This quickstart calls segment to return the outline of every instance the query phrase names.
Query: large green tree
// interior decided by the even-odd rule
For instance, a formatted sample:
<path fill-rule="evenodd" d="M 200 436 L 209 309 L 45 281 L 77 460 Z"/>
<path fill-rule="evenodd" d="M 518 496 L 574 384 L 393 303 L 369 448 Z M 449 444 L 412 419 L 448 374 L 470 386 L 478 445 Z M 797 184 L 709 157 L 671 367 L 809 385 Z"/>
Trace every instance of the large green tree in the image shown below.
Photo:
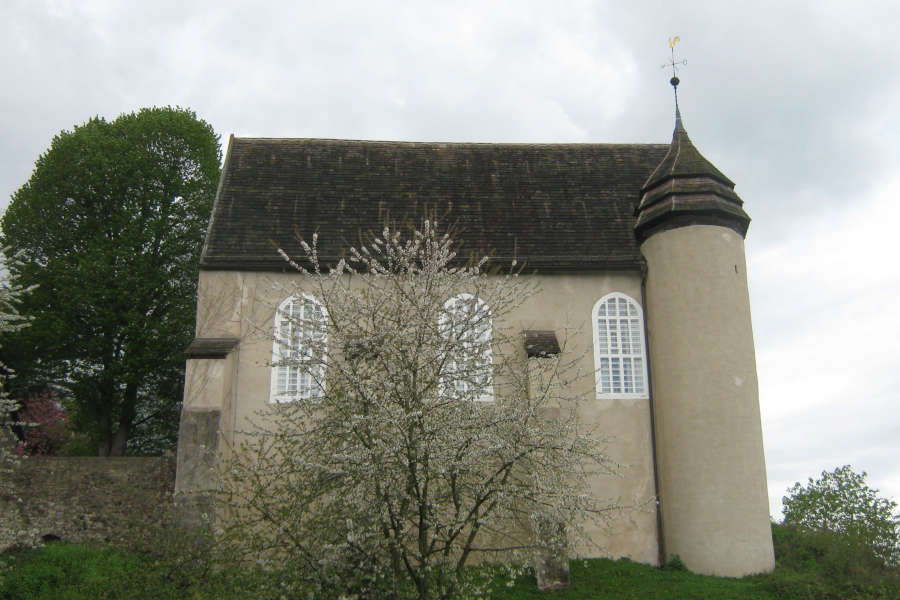
<path fill-rule="evenodd" d="M 20 311 L 34 318 L 31 327 L 6 340 L 4 354 L 17 370 L 20 385 L 60 384 L 71 392 L 76 426 L 96 437 L 101 455 L 122 455 L 135 430 L 159 418 L 171 435 L 181 391 L 184 361 L 182 351 L 192 335 L 199 254 L 217 183 L 221 153 L 218 137 L 210 126 L 189 110 L 168 107 L 145 109 L 107 121 L 98 117 L 56 136 L 47 151 L 39 157 L 29 181 L 16 192 L 2 220 L 2 240 L 20 259 L 11 269 L 12 280 L 20 286 L 38 285 L 23 301 Z"/>

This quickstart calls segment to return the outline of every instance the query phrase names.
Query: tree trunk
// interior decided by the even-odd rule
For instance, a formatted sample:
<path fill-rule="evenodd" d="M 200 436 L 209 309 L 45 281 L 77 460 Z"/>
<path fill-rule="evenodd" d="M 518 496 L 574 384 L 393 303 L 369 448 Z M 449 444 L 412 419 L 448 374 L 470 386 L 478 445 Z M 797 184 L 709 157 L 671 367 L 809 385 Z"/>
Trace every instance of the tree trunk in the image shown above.
<path fill-rule="evenodd" d="M 113 408 L 116 404 L 117 388 L 110 375 L 109 360 L 104 360 L 101 374 L 97 381 L 96 394 L 94 398 L 92 393 L 88 392 L 91 403 L 91 407 L 97 416 L 99 427 L 99 442 L 98 455 L 102 457 L 110 456 L 112 447 L 113 435 Z"/>
<path fill-rule="evenodd" d="M 132 383 L 128 383 L 125 390 L 118 428 L 113 437 L 111 442 L 109 456 L 124 456 L 136 413 L 137 384 Z"/>
<path fill-rule="evenodd" d="M 98 450 L 98 456 L 102 457 L 109 456 L 112 444 L 111 421 L 111 416 L 108 412 L 100 416 L 99 420 L 100 432 L 100 438 Z"/>

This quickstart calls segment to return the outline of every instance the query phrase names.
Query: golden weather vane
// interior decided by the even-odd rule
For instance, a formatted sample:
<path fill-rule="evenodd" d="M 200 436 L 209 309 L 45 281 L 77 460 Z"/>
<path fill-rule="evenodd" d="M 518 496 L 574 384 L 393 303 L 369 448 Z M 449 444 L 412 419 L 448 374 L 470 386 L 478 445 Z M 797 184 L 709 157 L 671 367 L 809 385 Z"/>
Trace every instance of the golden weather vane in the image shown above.
<path fill-rule="evenodd" d="M 686 59 L 676 60 L 674 52 L 676 44 L 680 41 L 680 37 L 678 35 L 669 38 L 668 43 L 671 55 L 670 61 L 662 65 L 662 68 L 670 67 L 672 70 L 672 78 L 670 79 L 670 83 L 673 87 L 675 95 L 676 112 L 678 109 L 677 87 L 680 81 L 677 75 L 678 66 L 686 66 L 687 62 Z"/>

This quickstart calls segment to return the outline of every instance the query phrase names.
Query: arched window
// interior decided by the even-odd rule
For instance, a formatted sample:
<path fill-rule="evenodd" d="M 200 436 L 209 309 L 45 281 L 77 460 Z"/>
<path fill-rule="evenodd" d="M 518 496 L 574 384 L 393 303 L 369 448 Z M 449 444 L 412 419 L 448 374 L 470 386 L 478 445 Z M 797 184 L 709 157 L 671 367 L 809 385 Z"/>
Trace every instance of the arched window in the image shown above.
<path fill-rule="evenodd" d="M 472 294 L 463 293 L 449 299 L 444 305 L 439 324 L 440 330 L 446 345 L 446 353 L 440 377 L 440 389 L 442 394 L 461 399 L 481 401 L 493 401 L 492 338 L 492 326 L 491 313 L 488 305 Z"/>
<path fill-rule="evenodd" d="M 648 387 L 642 309 L 632 298 L 620 293 L 612 293 L 600 299 L 595 305 L 592 312 L 594 351 L 597 397 L 648 398 Z"/>
<path fill-rule="evenodd" d="M 275 313 L 270 402 L 288 402 L 298 400 L 313 400 L 321 397 L 324 390 L 325 360 L 327 336 L 326 314 L 324 308 L 312 297 L 305 294 L 290 297 L 280 304 Z"/>

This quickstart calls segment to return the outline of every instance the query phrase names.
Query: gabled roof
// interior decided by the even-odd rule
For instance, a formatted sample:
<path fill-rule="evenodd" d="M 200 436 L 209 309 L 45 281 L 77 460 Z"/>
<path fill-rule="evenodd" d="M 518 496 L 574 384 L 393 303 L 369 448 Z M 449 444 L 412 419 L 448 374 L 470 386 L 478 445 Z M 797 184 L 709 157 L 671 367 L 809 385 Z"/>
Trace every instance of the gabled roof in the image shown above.
<path fill-rule="evenodd" d="M 509 264 L 512 259 L 543 272 L 574 269 L 638 269 L 642 261 L 632 227 L 642 185 L 666 155 L 667 145 L 629 144 L 494 144 L 390 142 L 346 140 L 231 138 L 201 262 L 202 269 L 257 270 L 286 270 L 286 262 L 276 253 L 279 247 L 293 258 L 303 257 L 298 236 L 308 240 L 318 231 L 320 260 L 326 265 L 345 255 L 348 247 L 359 244 L 361 233 L 380 230 L 384 224 L 418 223 L 425 217 L 437 216 L 442 225 L 456 225 L 461 257 L 491 253 L 495 264 Z"/>

